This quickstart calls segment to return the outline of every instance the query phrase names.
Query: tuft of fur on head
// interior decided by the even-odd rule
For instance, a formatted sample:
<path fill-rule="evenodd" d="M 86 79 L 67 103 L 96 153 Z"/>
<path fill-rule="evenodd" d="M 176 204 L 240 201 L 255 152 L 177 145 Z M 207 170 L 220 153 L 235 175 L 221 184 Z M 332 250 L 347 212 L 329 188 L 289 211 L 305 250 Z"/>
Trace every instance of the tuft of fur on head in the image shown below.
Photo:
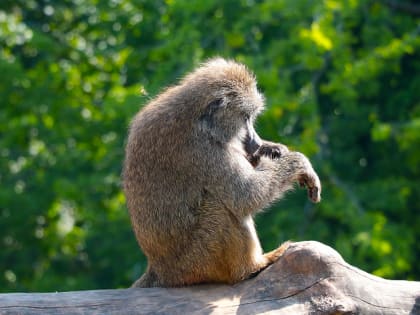
<path fill-rule="evenodd" d="M 244 122 L 247 118 L 254 122 L 255 117 L 264 109 L 264 97 L 258 92 L 255 76 L 247 67 L 234 61 L 217 57 L 208 60 L 200 65 L 197 69 L 186 76 L 181 80 L 180 85 L 183 91 L 188 91 L 190 97 L 193 101 L 191 111 L 195 111 L 198 115 L 200 123 L 200 129 L 214 135 L 214 131 L 217 130 L 219 138 L 222 137 L 227 140 L 231 137 L 236 135 L 244 125 Z M 199 95 L 195 95 L 194 91 L 200 91 Z M 224 136 L 221 134 L 225 132 Z"/>
<path fill-rule="evenodd" d="M 200 77 L 207 81 L 225 84 L 232 88 L 234 87 L 246 90 L 251 89 L 256 86 L 256 80 L 254 74 L 244 65 L 231 60 L 227 60 L 220 57 L 216 57 L 208 60 L 201 64 L 201 66 L 184 78 L 183 82 Z"/>

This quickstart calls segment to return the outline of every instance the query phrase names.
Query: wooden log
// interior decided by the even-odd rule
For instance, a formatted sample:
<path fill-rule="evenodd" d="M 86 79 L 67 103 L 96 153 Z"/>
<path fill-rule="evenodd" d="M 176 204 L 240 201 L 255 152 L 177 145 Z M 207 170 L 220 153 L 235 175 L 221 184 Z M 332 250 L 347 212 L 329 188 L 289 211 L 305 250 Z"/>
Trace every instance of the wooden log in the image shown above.
<path fill-rule="evenodd" d="M 180 288 L 121 289 L 51 293 L 18 293 L 0 294 L 0 314 L 260 314 L 380 314 L 420 314 L 420 282 L 386 280 L 369 274 L 346 263 L 334 249 L 317 242 L 309 241 L 293 243 L 280 259 L 255 277 L 232 286 L 226 285 L 202 285 Z"/>

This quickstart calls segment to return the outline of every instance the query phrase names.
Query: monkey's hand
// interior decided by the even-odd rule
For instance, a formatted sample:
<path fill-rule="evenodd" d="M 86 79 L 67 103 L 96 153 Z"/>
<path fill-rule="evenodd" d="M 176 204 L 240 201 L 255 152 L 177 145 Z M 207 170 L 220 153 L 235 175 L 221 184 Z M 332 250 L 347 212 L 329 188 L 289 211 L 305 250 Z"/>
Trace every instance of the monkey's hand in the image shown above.
<path fill-rule="evenodd" d="M 266 141 L 264 141 L 262 145 L 259 148 L 254 155 L 265 156 L 275 159 L 279 158 L 283 155 L 289 152 L 288 148 L 285 145 L 277 143 Z"/>
<path fill-rule="evenodd" d="M 308 192 L 308 197 L 311 201 L 315 203 L 320 202 L 321 198 L 321 184 L 318 176 L 307 157 L 301 153 L 297 152 L 291 152 L 285 156 L 286 165 L 293 173 L 292 178 L 298 182 L 301 187 L 306 187 Z"/>
<path fill-rule="evenodd" d="M 298 181 L 301 188 L 302 187 L 307 187 L 308 193 L 308 197 L 312 202 L 316 203 L 320 202 L 321 198 L 320 196 L 321 188 L 320 182 L 318 177 L 316 173 L 314 171 L 313 173 L 309 173 L 301 175 Z"/>
<path fill-rule="evenodd" d="M 250 160 L 251 163 L 254 167 L 258 165 L 259 162 L 261 157 L 264 156 L 268 157 L 272 159 L 277 159 L 281 157 L 283 155 L 289 152 L 288 148 L 285 145 L 277 143 L 266 141 L 265 140 L 259 148 L 258 148 L 256 152 L 251 155 Z"/>
<path fill-rule="evenodd" d="M 321 201 L 321 184 L 319 178 L 317 174 L 314 170 L 308 159 L 305 156 L 307 166 L 305 172 L 304 172 L 298 176 L 298 182 L 301 188 L 302 187 L 306 187 L 308 192 L 308 197 L 312 202 L 317 203 Z"/>

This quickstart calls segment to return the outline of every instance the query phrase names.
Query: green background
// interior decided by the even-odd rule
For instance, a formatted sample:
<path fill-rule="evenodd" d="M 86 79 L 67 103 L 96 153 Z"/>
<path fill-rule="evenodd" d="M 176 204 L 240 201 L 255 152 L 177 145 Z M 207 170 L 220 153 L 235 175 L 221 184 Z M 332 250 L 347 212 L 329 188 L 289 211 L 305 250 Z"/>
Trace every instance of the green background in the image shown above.
<path fill-rule="evenodd" d="M 315 206 L 307 200 L 305 191 L 298 189 L 257 217 L 257 226 L 264 249 L 269 250 L 286 240 L 318 240 L 338 250 L 347 261 L 367 271 L 386 278 L 420 280 L 420 40 L 419 5 L 414 1 L 334 0 L 218 1 L 62 0 L 1 0 L 0 7 L 0 286 L 1 292 L 24 291 L 54 291 L 127 287 L 143 272 L 146 262 L 136 243 L 130 227 L 120 177 L 127 126 L 134 113 L 165 86 L 172 84 L 206 58 L 218 55 L 245 63 L 256 73 L 260 89 L 267 98 L 267 109 L 257 122 L 257 129 L 263 138 L 284 143 L 310 157 L 323 183 L 323 201 Z"/>

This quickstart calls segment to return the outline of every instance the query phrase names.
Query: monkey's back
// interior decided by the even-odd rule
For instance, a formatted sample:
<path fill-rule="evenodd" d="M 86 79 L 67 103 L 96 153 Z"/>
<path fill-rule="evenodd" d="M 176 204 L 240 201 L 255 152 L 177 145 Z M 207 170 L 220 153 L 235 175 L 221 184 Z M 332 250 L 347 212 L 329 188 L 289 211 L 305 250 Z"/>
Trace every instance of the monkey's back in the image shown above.
<path fill-rule="evenodd" d="M 197 225 L 197 212 L 202 201 L 202 195 L 205 184 L 203 172 L 209 171 L 203 169 L 205 155 L 198 152 L 192 124 L 188 119 L 188 115 L 182 112 L 182 108 L 185 104 L 175 104 L 166 98 L 162 99 L 158 98 L 142 109 L 132 121 L 126 147 L 126 155 L 123 174 L 124 189 L 133 227 L 139 243 L 146 255 L 151 259 L 167 256 L 171 253 L 180 251 L 191 242 L 191 230 Z"/>

